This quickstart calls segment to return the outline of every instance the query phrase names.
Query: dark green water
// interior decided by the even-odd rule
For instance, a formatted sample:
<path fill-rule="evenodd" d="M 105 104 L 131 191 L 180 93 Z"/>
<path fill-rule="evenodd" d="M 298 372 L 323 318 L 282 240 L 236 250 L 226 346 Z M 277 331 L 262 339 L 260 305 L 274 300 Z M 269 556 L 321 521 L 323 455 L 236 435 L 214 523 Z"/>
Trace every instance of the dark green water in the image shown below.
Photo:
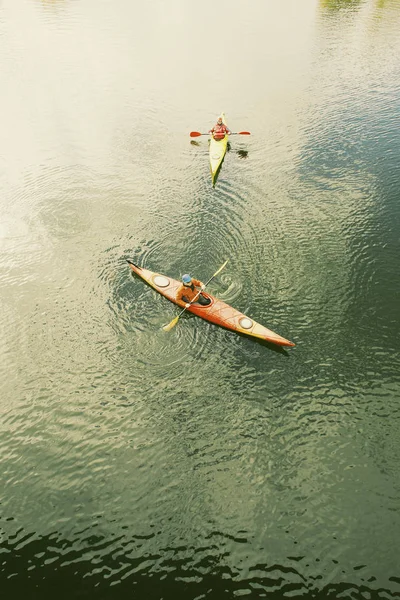
<path fill-rule="evenodd" d="M 0 520 L 0 586 L 5 598 L 169 599 L 277 598 L 400 598 L 400 393 L 399 327 L 400 173 L 400 4 L 399 0 L 251 2 L 112 2 L 108 0 L 4 0 L 0 5 Z M 284 353 L 187 316 L 168 335 L 159 328 L 178 313 L 175 307 L 131 275 L 124 258 L 177 278 L 186 271 L 206 281 L 227 258 L 230 262 L 209 289 L 230 304 L 297 344 Z M 222 110 L 232 131 L 250 130 L 251 137 L 234 136 L 215 189 L 211 188 L 206 137 L 191 145 L 189 131 L 207 131 Z"/>

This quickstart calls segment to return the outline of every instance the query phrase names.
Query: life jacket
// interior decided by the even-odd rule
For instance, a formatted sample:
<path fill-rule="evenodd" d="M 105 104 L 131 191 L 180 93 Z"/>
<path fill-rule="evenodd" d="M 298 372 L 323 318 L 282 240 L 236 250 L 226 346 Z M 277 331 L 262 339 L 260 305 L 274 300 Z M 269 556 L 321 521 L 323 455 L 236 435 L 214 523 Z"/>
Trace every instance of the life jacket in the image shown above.
<path fill-rule="evenodd" d="M 226 125 L 222 123 L 220 126 L 218 123 L 212 129 L 214 139 L 219 140 L 223 139 L 224 138 L 227 131 L 227 129 Z"/>
<path fill-rule="evenodd" d="M 189 286 L 185 286 L 182 284 L 178 289 L 176 297 L 176 300 L 186 302 L 192 302 L 196 298 L 200 291 L 199 289 L 201 285 L 200 281 L 192 278 L 191 285 Z M 188 300 L 184 300 L 183 298 L 184 297 Z"/>

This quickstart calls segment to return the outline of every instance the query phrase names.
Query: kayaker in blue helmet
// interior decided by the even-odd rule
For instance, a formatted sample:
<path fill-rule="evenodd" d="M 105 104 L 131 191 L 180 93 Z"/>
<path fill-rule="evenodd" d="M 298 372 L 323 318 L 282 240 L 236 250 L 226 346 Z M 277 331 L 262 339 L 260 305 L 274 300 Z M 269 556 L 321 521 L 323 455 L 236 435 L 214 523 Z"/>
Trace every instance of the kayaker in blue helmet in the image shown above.
<path fill-rule="evenodd" d="M 230 136 L 231 132 L 227 126 L 223 123 L 222 117 L 219 117 L 216 124 L 208 133 L 212 135 L 214 139 L 218 141 L 223 139 L 227 133 Z"/>
<path fill-rule="evenodd" d="M 176 301 L 181 301 L 186 303 L 186 308 L 189 308 L 190 303 L 199 304 L 203 306 L 208 306 L 211 302 L 210 298 L 206 297 L 201 293 L 204 289 L 204 284 L 199 280 L 193 278 L 188 274 L 184 274 L 182 277 L 182 283 L 178 289 L 176 297 Z"/>

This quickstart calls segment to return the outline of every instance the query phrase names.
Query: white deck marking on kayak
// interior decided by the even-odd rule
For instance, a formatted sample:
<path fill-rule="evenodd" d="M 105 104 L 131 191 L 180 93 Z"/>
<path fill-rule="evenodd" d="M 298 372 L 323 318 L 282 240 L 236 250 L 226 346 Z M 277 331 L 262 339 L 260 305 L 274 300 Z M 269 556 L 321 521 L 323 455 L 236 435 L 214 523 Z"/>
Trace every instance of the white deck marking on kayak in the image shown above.
<path fill-rule="evenodd" d="M 245 329 L 250 329 L 253 325 L 253 321 L 250 319 L 246 317 L 242 317 L 239 321 L 240 326 Z"/>
<path fill-rule="evenodd" d="M 154 276 L 153 277 L 153 282 L 159 287 L 166 287 L 170 284 L 170 280 L 166 277 L 161 275 L 156 275 Z"/>

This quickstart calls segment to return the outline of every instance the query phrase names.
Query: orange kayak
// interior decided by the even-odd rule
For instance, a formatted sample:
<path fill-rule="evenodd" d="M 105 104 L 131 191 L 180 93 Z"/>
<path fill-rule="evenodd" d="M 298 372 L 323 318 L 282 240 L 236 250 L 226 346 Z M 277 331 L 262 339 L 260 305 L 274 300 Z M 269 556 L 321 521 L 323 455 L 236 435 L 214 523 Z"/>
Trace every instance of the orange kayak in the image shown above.
<path fill-rule="evenodd" d="M 229 305 L 204 291 L 203 295 L 211 299 L 211 304 L 204 306 L 195 303 L 190 306 L 187 311 L 210 322 L 233 331 L 270 342 L 282 346 L 294 347 L 295 344 L 256 322 Z M 182 308 L 185 308 L 185 303 L 176 300 L 176 293 L 181 284 L 179 281 L 158 273 L 153 272 L 135 265 L 132 261 L 128 260 L 129 265 L 133 272 L 145 281 L 150 286 L 169 300 Z"/>

